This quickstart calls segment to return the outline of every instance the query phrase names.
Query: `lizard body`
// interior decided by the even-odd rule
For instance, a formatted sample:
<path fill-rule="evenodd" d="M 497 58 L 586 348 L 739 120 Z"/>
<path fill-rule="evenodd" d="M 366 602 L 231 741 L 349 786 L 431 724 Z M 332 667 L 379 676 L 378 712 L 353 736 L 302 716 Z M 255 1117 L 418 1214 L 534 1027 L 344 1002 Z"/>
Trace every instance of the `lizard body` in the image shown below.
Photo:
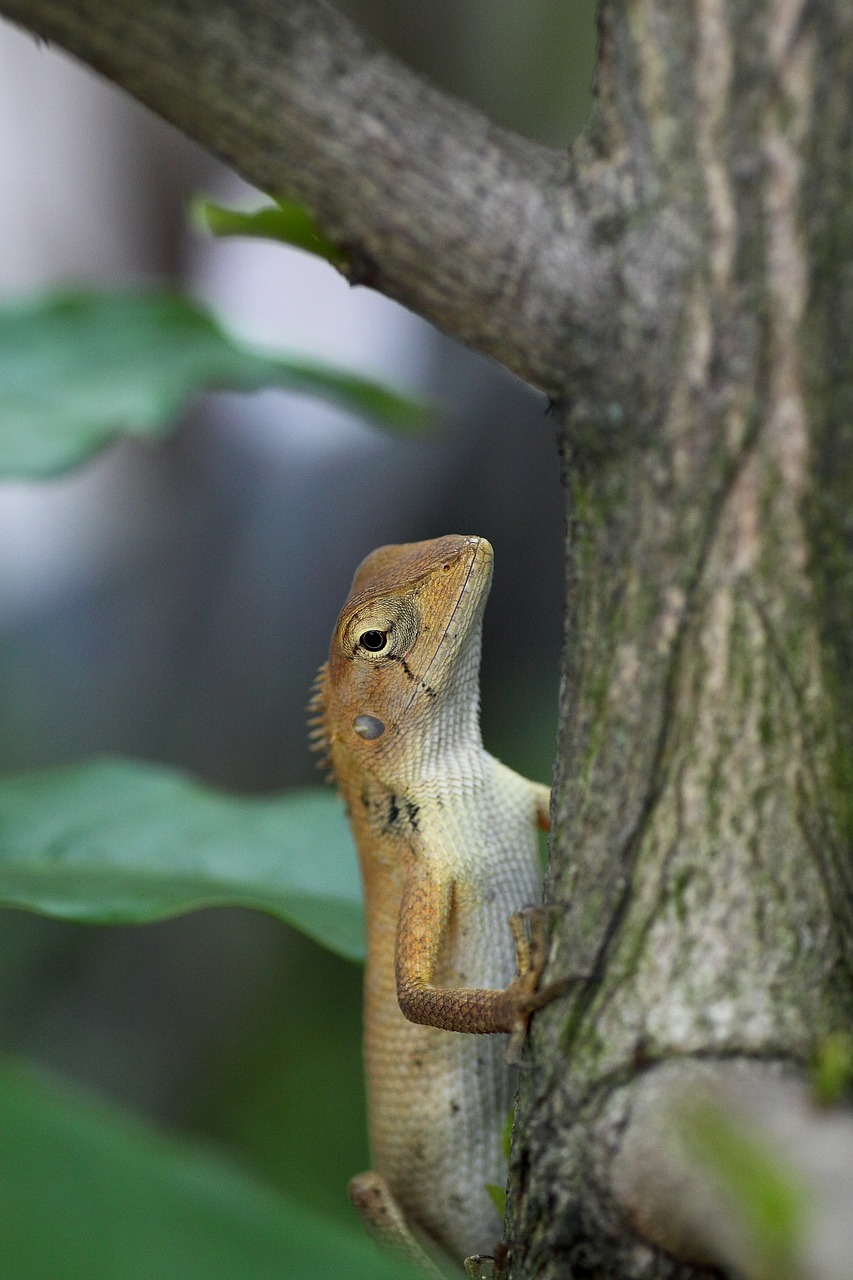
<path fill-rule="evenodd" d="M 427 542 L 379 548 L 360 565 L 334 632 L 328 661 L 317 682 L 318 733 L 346 803 L 359 854 L 366 902 L 365 1055 L 373 1171 L 353 1179 L 350 1196 L 374 1233 L 423 1262 L 433 1247 L 454 1258 L 491 1251 L 503 1227 L 485 1186 L 506 1181 L 501 1137 L 513 1100 L 514 1074 L 505 1062 L 506 1036 L 461 1033 L 524 1032 L 530 1012 L 545 1000 L 536 990 L 542 961 L 532 956 L 519 924 L 511 930 L 507 918 L 541 899 L 536 826 L 547 826 L 548 789 L 519 776 L 484 751 L 479 730 L 479 664 L 482 615 L 491 582 L 492 550 L 486 539 L 452 536 Z"/>

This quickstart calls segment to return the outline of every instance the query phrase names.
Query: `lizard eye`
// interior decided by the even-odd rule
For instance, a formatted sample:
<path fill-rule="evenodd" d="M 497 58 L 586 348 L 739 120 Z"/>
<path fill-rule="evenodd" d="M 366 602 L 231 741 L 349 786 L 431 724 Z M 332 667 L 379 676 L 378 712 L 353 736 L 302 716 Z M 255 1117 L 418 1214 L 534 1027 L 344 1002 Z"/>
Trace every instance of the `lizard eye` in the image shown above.
<path fill-rule="evenodd" d="M 375 629 L 371 629 L 362 633 L 359 637 L 358 642 L 361 647 L 372 653 L 377 653 L 382 651 L 386 646 L 388 639 L 388 633 Z"/>

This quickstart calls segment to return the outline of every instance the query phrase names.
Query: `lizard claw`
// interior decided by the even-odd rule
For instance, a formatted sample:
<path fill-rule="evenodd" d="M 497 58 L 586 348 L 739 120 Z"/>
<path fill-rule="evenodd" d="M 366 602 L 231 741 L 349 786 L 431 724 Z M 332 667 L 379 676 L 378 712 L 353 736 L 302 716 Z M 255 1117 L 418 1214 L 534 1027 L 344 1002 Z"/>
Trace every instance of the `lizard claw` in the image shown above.
<path fill-rule="evenodd" d="M 513 1001 L 515 1020 L 506 1053 L 506 1061 L 513 1066 L 519 1062 L 526 1039 L 531 1015 L 567 989 L 570 979 L 557 980 L 540 989 L 539 983 L 547 961 L 547 945 L 546 922 L 557 907 L 539 906 L 522 909 L 511 916 L 509 922 L 516 948 L 518 975 L 510 985 Z"/>
<path fill-rule="evenodd" d="M 559 907 L 557 904 L 528 907 L 515 912 L 509 919 L 509 924 L 515 944 L 517 964 L 519 977 L 535 975 L 534 990 L 545 967 L 547 956 L 548 938 L 545 924 Z"/>
<path fill-rule="evenodd" d="M 572 985 L 573 979 L 569 977 L 553 981 L 544 987 L 520 996 L 516 1005 L 517 1019 L 510 1036 L 505 1055 L 506 1064 L 515 1066 L 519 1065 L 529 1029 L 529 1022 L 532 1014 L 562 994 Z"/>

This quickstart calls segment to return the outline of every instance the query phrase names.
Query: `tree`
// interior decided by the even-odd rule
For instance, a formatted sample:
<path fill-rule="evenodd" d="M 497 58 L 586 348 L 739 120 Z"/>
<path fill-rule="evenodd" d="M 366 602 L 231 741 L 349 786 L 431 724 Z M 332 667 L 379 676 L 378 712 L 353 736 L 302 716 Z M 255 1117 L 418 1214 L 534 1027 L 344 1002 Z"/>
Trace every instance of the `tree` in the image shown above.
<path fill-rule="evenodd" d="M 342 255 L 346 275 L 398 299 L 547 392 L 561 426 L 568 512 L 566 644 L 550 887 L 556 910 L 551 975 L 575 978 L 570 997 L 537 1017 L 511 1169 L 511 1275 L 653 1277 L 695 1274 L 694 1265 L 731 1265 L 751 1275 L 843 1275 L 845 1258 L 789 1226 L 774 1235 L 747 1189 L 734 1213 L 725 1197 L 795 1111 L 800 1128 L 786 1139 L 791 1164 L 818 1189 L 827 1165 L 811 1141 L 818 1125 L 801 1088 L 816 1055 L 849 1027 L 853 936 L 853 727 L 851 466 L 853 272 L 853 12 L 844 0 L 630 0 L 602 3 L 596 116 L 569 156 L 525 143 L 437 92 L 380 52 L 321 0 L 1 0 L 0 12 L 82 57 L 263 188 L 301 200 Z M 709 1140 L 700 1109 L 681 1114 L 701 1086 L 718 1121 Z M 736 1148 L 742 1111 L 760 1138 Z"/>

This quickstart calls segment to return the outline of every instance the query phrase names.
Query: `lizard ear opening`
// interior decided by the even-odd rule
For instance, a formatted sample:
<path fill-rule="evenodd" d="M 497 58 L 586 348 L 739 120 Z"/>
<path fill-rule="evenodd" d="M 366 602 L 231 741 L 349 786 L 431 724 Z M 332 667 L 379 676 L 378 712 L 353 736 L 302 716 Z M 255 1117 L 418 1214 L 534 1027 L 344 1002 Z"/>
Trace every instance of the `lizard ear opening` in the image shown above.
<path fill-rule="evenodd" d="M 356 734 L 367 740 L 375 740 L 384 734 L 386 726 L 380 719 L 368 714 L 359 714 L 353 722 L 353 728 Z"/>

